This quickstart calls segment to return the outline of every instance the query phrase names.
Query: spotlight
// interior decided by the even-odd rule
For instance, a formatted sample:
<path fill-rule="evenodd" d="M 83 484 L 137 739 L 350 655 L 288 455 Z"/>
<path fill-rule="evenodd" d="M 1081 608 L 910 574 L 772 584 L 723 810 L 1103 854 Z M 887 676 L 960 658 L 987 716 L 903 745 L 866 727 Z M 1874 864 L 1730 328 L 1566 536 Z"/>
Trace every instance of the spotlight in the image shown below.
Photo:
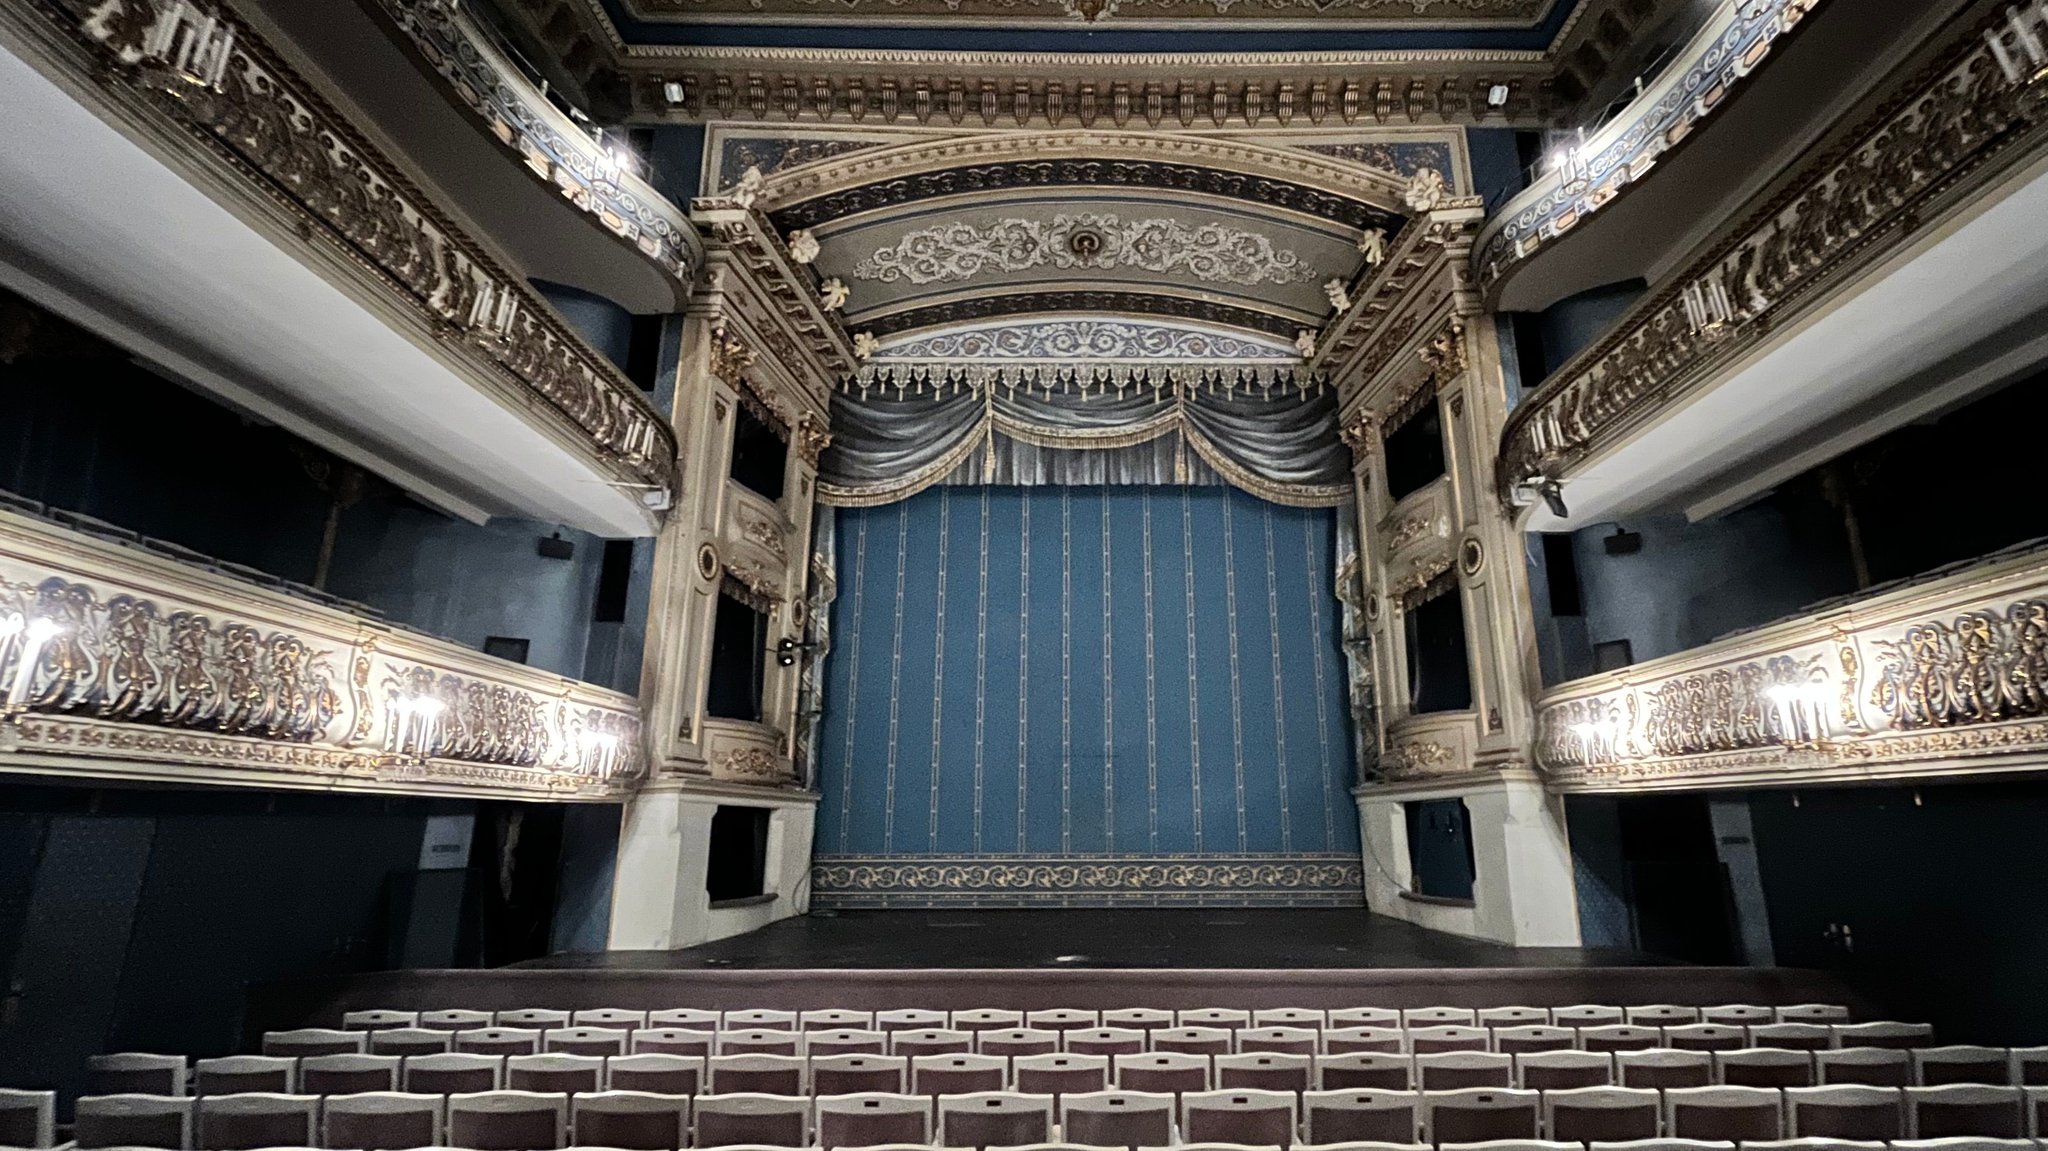
<path fill-rule="evenodd" d="M 1560 519 L 1569 519 L 1569 513 L 1565 502 L 1562 497 L 1562 487 L 1560 481 L 1553 479 L 1545 479 L 1537 486 L 1537 491 L 1550 511 Z"/>
<path fill-rule="evenodd" d="M 1508 101 L 1510 93 L 1509 85 L 1502 83 L 1497 83 L 1489 86 L 1486 97 L 1486 102 L 1489 107 L 1498 109 L 1504 107 Z"/>

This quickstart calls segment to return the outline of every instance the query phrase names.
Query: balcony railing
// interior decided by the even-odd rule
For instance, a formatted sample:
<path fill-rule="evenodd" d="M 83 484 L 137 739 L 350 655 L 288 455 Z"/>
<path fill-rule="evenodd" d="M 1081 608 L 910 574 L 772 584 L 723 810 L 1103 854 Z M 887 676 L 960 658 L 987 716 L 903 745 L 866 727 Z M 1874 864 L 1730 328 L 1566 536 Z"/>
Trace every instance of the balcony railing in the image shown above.
<path fill-rule="evenodd" d="M 1967 203 L 1989 183 L 2048 146 L 2048 69 L 2033 57 L 2048 29 L 2036 7 L 2011 9 L 1979 25 L 1957 25 L 1947 50 L 1929 67 L 1889 89 L 1871 117 L 1786 180 L 1770 198 L 1734 224 L 1725 240 L 1623 316 L 1607 335 L 1567 362 L 1513 412 L 1504 430 L 1497 479 L 1504 499 L 1526 506 L 1540 486 L 1567 478 L 1579 461 L 1624 439 L 1668 408 L 1683 404 L 1773 332 L 1783 330 L 1923 231 L 1934 219 Z"/>
<path fill-rule="evenodd" d="M 434 331 L 472 351 L 479 376 L 589 450 L 603 469 L 625 484 L 673 494 L 675 441 L 666 420 L 615 366 L 569 327 L 526 282 L 441 211 L 402 169 L 249 28 L 224 9 L 204 10 L 185 0 L 35 0 L 7 14 L 68 45 L 65 58 L 111 89 L 118 106 L 180 144 L 191 143 L 232 183 L 296 215 L 303 240 L 331 242 L 388 287 L 396 306 L 420 317 Z"/>
<path fill-rule="evenodd" d="M 1834 782 L 2048 768 L 2048 542 L 2037 542 L 1866 596 L 1721 640 L 1697 649 L 1559 686 L 1538 700 L 1537 764 L 1557 790 L 1602 790 Z"/>
<path fill-rule="evenodd" d="M 1547 172 L 1505 204 L 1483 230 L 1473 255 L 1477 286 L 1487 294 L 1503 277 L 1545 245 L 1566 233 L 1653 169 L 1660 157 L 1687 137 L 1768 54 L 1778 38 L 1791 30 L 1821 0 L 1723 0 L 1699 32 L 1679 50 L 1653 83 L 1614 117 L 1550 159 Z"/>
<path fill-rule="evenodd" d="M 578 798 L 622 794 L 645 773 L 638 704 L 628 696 L 483 655 L 471 649 L 344 610 L 340 601 L 275 580 L 267 587 L 130 535 L 87 531 L 23 511 L 0 508 L 0 769 L 175 782 Z"/>

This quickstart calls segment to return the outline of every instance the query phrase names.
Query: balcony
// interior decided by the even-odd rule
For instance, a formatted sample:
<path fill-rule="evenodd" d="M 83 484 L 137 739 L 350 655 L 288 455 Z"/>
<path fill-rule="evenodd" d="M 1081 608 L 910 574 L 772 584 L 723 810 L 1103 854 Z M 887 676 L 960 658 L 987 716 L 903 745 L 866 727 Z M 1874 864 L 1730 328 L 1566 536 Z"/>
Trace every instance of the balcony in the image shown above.
<path fill-rule="evenodd" d="M 1535 760 L 1553 790 L 1596 791 L 1814 784 L 2039 770 L 2048 766 L 2048 542 L 2037 541 L 1666 658 L 1561 685 L 1539 698 Z"/>
<path fill-rule="evenodd" d="M 367 609 L 86 520 L 10 503 L 0 506 L 0 771 L 175 783 L 573 800 L 614 798 L 634 788 L 644 771 L 638 703 L 629 696 L 533 670 L 379 620 Z"/>

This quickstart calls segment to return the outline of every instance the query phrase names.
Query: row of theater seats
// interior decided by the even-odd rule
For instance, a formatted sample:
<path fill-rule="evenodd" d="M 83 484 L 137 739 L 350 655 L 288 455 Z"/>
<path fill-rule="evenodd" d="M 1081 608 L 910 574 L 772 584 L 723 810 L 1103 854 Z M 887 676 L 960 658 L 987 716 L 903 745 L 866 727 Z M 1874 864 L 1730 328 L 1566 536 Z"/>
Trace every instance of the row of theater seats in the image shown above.
<path fill-rule="evenodd" d="M 1060 1031 L 1107 1027 L 1146 1030 L 1180 1027 L 1254 1028 L 1277 1027 L 1400 1027 L 1454 1025 L 1497 1027 L 1548 1024 L 1570 1027 L 1634 1024 L 1658 1027 L 1699 1022 L 1743 1026 L 1785 1022 L 1848 1023 L 1851 1013 L 1842 1005 L 1817 1003 L 1775 1006 L 1743 1005 L 1698 1006 L 1663 1004 L 1627 1006 L 1607 1005 L 1389 1008 L 1369 1007 L 1336 1008 L 1056 1009 L 1022 1010 L 985 1008 L 948 1011 L 913 1009 L 871 1011 L 839 1009 L 793 1011 L 764 1009 L 728 1010 L 685 1008 L 650 1010 L 607 1008 L 570 1010 L 534 1008 L 489 1011 L 466 1009 L 348 1011 L 342 1018 L 343 1030 L 422 1028 L 436 1030 L 468 1030 L 487 1027 L 553 1028 L 572 1027 L 827 1031 L 850 1029 L 903 1030 L 953 1029 L 971 1031 L 1027 1028 Z"/>
<path fill-rule="evenodd" d="M 1315 1054 L 1489 1051 L 1511 1054 L 1551 1050 L 1623 1051 L 1656 1048 L 1702 1051 L 1771 1047 L 1811 1050 L 1857 1047 L 1907 1048 L 1932 1046 L 1929 1025 L 1880 1021 L 1863 1023 L 1673 1024 L 1613 1024 L 1572 1027 L 1544 1024 L 1487 1026 L 1452 1024 L 1381 1027 L 1266 1026 L 1240 1029 L 1214 1027 L 1042 1029 L 838 1029 L 803 1031 L 768 1029 L 625 1028 L 569 1025 L 549 1028 L 494 1026 L 452 1031 L 413 1027 L 358 1030 L 309 1028 L 265 1033 L 262 1053 L 283 1056 L 359 1053 L 415 1055 L 450 1051 L 502 1055 L 548 1053 L 608 1055 L 655 1053 L 693 1055 L 984 1054 L 1014 1056 L 1060 1052 L 1101 1055 L 1171 1052 L 1207 1055 L 1254 1053 Z"/>
<path fill-rule="evenodd" d="M 796 1056 L 752 1055 L 715 1056 L 432 1053 L 407 1057 L 345 1053 L 304 1056 L 230 1056 L 196 1061 L 189 1069 L 183 1056 L 127 1053 L 91 1058 L 88 1083 L 93 1094 L 219 1095 L 251 1092 L 333 1094 L 402 1090 L 430 1095 L 509 1089 L 576 1094 L 610 1089 L 684 1095 L 754 1093 L 793 1096 L 907 1091 L 926 1096 L 1007 1090 L 1053 1094 L 1121 1089 L 1176 1093 L 1234 1087 L 1278 1090 L 1523 1088 L 1748 1086 L 1752 1087 L 1989 1085 L 2048 1086 L 2048 1048 L 1949 1047 L 1921 1049 L 1852 1048 L 1814 1051 L 1762 1048 L 1707 1052 L 1665 1049 L 1613 1052 L 1556 1051 L 1509 1054 L 1489 1052 L 1205 1055 L 1184 1053 L 882 1056 L 867 1054 Z"/>
<path fill-rule="evenodd" d="M 687 1096 L 638 1092 L 556 1093 L 505 1091 L 435 1095 L 380 1092 L 327 1096 L 256 1093 L 194 1097 L 123 1095 L 79 1098 L 73 1135 L 79 1148 L 141 1147 L 229 1151 L 301 1145 L 371 1151 L 445 1144 L 485 1151 L 554 1151 L 572 1144 L 649 1151 L 741 1145 L 836 1148 L 907 1144 L 981 1149 L 1062 1141 L 1111 1148 L 1167 1147 L 1177 1143 L 1225 1143 L 1286 1148 L 1299 1144 L 1456 1144 L 1545 1139 L 1571 1146 L 1664 1138 L 1743 1143 L 1812 1137 L 1880 1142 L 1953 1138 L 2024 1139 L 2048 1136 L 2048 1089 L 1951 1085 L 1919 1088 L 1817 1087 L 1582 1088 L 1552 1091 L 1473 1089 L 1436 1092 L 1222 1090 L 1180 1094 L 1124 1091 L 1054 1094 L 999 1091 L 939 1096 L 869 1093 L 810 1098 L 752 1094 Z M 49 1104 L 42 1104 L 40 1141 L 22 1145 L 47 1146 Z"/>

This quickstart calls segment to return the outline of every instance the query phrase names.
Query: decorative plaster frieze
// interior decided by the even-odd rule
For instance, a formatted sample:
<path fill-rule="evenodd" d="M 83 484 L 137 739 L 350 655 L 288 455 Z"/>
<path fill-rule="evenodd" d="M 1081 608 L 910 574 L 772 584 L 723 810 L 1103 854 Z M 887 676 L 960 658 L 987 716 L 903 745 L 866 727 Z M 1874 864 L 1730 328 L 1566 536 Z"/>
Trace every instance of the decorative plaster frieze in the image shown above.
<path fill-rule="evenodd" d="M 1210 903 L 1357 906 L 1362 900 L 1363 867 L 1357 854 L 1306 856 L 1066 856 L 820 856 L 812 872 L 814 907 L 972 906 L 982 902 L 1006 906 L 1021 904 L 1143 906 Z"/>
<path fill-rule="evenodd" d="M 1270 283 L 1280 285 L 1313 281 L 1322 274 L 1295 252 L 1278 247 L 1266 235 L 1217 222 L 1192 223 L 1170 218 L 1127 218 L 1115 213 L 1057 213 L 1048 218 L 1002 218 L 983 225 L 960 222 L 934 225 L 903 234 L 894 244 L 876 250 L 859 261 L 853 273 L 857 279 L 887 283 L 903 281 L 918 285 L 963 282 L 983 276 L 1050 267 L 1063 270 L 1129 269 L 1244 287 Z"/>

